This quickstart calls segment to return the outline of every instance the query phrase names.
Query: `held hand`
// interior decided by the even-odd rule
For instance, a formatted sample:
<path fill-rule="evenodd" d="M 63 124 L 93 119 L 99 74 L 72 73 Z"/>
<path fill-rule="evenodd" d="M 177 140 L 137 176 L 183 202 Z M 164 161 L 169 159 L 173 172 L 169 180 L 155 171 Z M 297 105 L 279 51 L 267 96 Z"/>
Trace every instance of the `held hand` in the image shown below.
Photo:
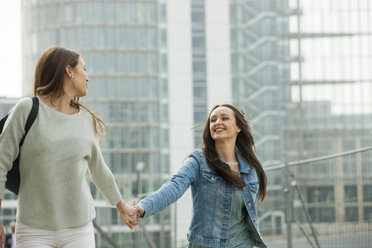
<path fill-rule="evenodd" d="M 5 240 L 5 236 L 4 229 L 1 223 L 0 224 L 0 243 L 1 241 L 0 247 L 4 247 Z"/>
<path fill-rule="evenodd" d="M 136 216 L 134 215 L 135 211 L 134 207 L 130 206 L 126 204 L 121 200 L 116 206 L 120 214 L 120 217 L 125 224 L 132 230 L 134 230 L 134 226 L 138 224 L 138 223 L 136 220 Z"/>
<path fill-rule="evenodd" d="M 144 208 L 138 205 L 134 206 L 134 207 L 137 219 L 138 218 L 142 218 L 144 216 L 145 212 Z"/>

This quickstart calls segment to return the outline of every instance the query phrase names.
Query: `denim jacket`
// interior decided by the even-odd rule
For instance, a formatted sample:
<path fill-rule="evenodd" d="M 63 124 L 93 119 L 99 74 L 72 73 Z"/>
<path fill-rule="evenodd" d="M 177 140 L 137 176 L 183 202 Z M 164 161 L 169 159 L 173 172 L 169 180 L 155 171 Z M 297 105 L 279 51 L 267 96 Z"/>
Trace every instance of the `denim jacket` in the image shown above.
<path fill-rule="evenodd" d="M 157 191 L 140 201 L 138 205 L 142 206 L 145 210 L 145 216 L 150 216 L 158 212 L 173 203 L 183 195 L 191 184 L 193 204 L 193 215 L 188 234 L 188 240 L 192 243 L 204 246 L 213 247 L 226 247 L 228 236 L 228 231 L 230 219 L 230 211 L 232 203 L 232 186 L 224 180 L 212 169 L 207 165 L 204 157 L 202 151 L 198 150 L 189 156 L 183 165 L 176 174 Z M 251 234 L 255 246 L 265 248 L 267 248 L 259 233 L 259 226 L 256 205 L 258 198 L 258 191 L 259 187 L 257 174 L 255 170 L 248 165 L 241 156 L 237 152 L 237 156 L 240 167 L 240 173 L 247 186 L 242 190 L 242 194 L 249 217 L 248 225 L 251 225 L 251 230 L 255 230 Z"/>

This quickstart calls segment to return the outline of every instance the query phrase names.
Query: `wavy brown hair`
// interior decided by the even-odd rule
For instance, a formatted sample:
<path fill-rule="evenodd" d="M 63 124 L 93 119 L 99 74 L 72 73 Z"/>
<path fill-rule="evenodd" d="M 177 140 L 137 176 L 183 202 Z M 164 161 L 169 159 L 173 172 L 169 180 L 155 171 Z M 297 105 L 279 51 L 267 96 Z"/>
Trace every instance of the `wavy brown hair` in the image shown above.
<path fill-rule="evenodd" d="M 234 105 L 228 104 L 220 104 L 222 105 L 217 105 L 212 108 L 205 123 L 203 134 L 203 141 L 202 145 L 208 166 L 213 169 L 225 180 L 229 183 L 238 187 L 238 188 L 242 188 L 245 186 L 245 182 L 241 179 L 237 173 L 233 172 L 229 166 L 220 160 L 219 156 L 215 147 L 215 142 L 211 136 L 210 131 L 210 117 L 212 112 L 219 107 L 229 107 L 234 113 L 236 124 L 242 130 L 238 133 L 235 145 L 238 152 L 248 164 L 256 170 L 259 180 L 259 202 L 263 201 L 266 195 L 267 178 L 264 170 L 254 151 L 254 141 L 249 124 L 244 117 L 244 111 Z"/>
<path fill-rule="evenodd" d="M 53 47 L 46 50 L 39 59 L 36 66 L 34 80 L 34 96 L 47 96 L 53 98 L 57 98 L 65 94 L 63 87 L 66 74 L 65 69 L 67 66 L 71 66 L 71 68 L 75 68 L 81 55 L 77 52 L 71 49 L 60 47 Z M 94 127 L 96 135 L 102 138 L 107 135 L 107 127 L 103 120 L 80 102 L 79 97 L 75 97 L 71 100 L 70 105 L 78 109 L 81 107 L 88 111 L 94 120 Z"/>

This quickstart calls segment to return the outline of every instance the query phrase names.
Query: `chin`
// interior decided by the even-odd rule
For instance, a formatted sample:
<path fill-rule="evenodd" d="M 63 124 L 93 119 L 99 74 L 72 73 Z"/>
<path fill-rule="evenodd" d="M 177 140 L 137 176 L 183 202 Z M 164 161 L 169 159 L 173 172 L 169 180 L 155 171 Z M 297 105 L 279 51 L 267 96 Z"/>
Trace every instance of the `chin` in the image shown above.
<path fill-rule="evenodd" d="M 224 137 L 218 136 L 214 136 L 213 139 L 214 140 L 216 141 L 224 139 Z"/>

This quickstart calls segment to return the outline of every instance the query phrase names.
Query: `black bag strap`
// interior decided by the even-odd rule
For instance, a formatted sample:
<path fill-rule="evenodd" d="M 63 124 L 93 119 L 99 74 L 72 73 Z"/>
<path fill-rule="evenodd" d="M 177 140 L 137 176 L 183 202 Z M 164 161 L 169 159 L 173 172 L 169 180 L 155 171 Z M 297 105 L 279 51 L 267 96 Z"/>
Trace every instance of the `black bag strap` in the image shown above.
<path fill-rule="evenodd" d="M 32 108 L 27 120 L 25 128 L 25 132 L 20 142 L 19 147 L 21 147 L 22 146 L 24 141 L 27 134 L 34 122 L 38 113 L 39 107 L 39 102 L 37 97 L 35 96 L 36 97 L 32 97 L 33 105 L 32 103 Z"/>

